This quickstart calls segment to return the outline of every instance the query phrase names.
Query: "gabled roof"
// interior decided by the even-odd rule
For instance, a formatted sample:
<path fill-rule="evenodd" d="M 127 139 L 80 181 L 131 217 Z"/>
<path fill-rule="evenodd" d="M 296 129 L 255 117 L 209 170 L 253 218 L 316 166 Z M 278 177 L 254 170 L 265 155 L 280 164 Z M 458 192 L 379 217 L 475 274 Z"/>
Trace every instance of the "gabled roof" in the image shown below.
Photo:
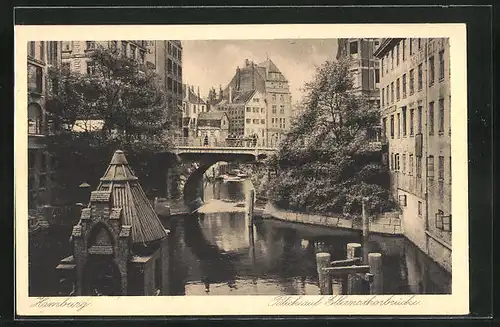
<path fill-rule="evenodd" d="M 222 126 L 222 118 L 228 115 L 223 111 L 213 111 L 209 112 L 203 112 L 198 115 L 198 127 L 210 127 L 221 128 Z"/>
<path fill-rule="evenodd" d="M 167 237 L 167 233 L 139 183 L 138 179 L 134 174 L 128 163 L 123 151 L 117 150 L 114 154 L 108 167 L 96 191 L 111 192 L 112 208 L 122 208 L 122 226 L 131 226 L 131 238 L 133 243 L 147 243 Z"/>
<path fill-rule="evenodd" d="M 267 60 L 257 65 L 266 68 L 267 72 L 281 73 L 281 72 L 271 59 L 267 59 Z"/>

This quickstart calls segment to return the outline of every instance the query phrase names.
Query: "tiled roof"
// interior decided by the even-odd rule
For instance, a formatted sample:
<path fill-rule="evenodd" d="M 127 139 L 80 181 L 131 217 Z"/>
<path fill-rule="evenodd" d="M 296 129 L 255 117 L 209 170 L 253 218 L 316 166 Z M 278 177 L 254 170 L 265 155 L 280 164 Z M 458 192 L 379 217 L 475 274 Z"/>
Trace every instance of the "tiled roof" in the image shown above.
<path fill-rule="evenodd" d="M 281 73 L 281 72 L 271 59 L 267 59 L 267 60 L 259 64 L 258 65 L 258 66 L 266 68 L 267 72 Z"/>
<path fill-rule="evenodd" d="M 104 175 L 101 179 L 101 181 L 132 181 L 138 179 L 133 172 L 129 166 L 125 156 L 122 151 L 118 150 L 114 154 L 110 163 Z"/>
<path fill-rule="evenodd" d="M 111 194 L 111 192 L 107 191 L 94 191 L 92 192 L 91 193 L 90 202 L 109 202 Z"/>
<path fill-rule="evenodd" d="M 198 117 L 198 127 L 210 127 L 221 128 L 222 117 L 227 116 L 226 112 L 220 111 L 212 111 L 210 112 L 204 112 L 199 114 Z"/>
<path fill-rule="evenodd" d="M 238 69 L 229 83 L 223 91 L 223 98 L 227 99 L 229 95 L 229 87 L 232 87 L 233 93 L 238 91 L 249 90 L 255 89 L 261 92 L 265 91 L 266 76 L 262 74 L 262 70 L 256 65 L 251 64 L 247 67 L 245 67 Z"/>
<path fill-rule="evenodd" d="M 256 90 L 244 90 L 246 91 L 242 91 L 234 92 L 232 103 L 239 104 L 244 104 L 248 102 L 252 97 L 255 94 Z"/>
<path fill-rule="evenodd" d="M 122 212 L 122 226 L 127 225 L 131 226 L 131 238 L 133 243 L 146 243 L 161 239 L 167 236 L 164 228 L 152 206 L 145 194 L 137 178 L 129 166 L 124 154 L 121 150 L 117 150 L 114 155 L 107 170 L 98 187 L 98 190 L 106 189 L 112 191 L 112 208 L 121 208 Z"/>

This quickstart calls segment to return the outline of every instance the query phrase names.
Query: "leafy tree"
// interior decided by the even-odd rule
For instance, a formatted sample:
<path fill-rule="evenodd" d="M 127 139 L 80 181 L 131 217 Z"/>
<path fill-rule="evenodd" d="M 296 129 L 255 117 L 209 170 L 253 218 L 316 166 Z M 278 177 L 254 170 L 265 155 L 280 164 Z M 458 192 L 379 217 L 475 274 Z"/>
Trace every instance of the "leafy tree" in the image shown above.
<path fill-rule="evenodd" d="M 49 137 L 47 150 L 57 160 L 55 183 L 61 191 L 58 195 L 62 202 L 74 201 L 73 190 L 78 190 L 78 185 L 86 180 L 95 189 L 115 150 L 120 149 L 124 150 L 130 163 L 135 170 L 143 185 L 159 180 L 154 164 L 158 161 L 153 159 L 157 151 L 172 145 L 169 135 L 170 123 L 166 115 L 167 111 L 164 93 L 157 83 L 157 77 L 153 71 L 145 69 L 143 65 L 137 61 L 120 55 L 110 50 L 98 48 L 90 54 L 90 67 L 94 68 L 88 75 L 56 69 L 49 71 L 49 78 L 52 82 L 55 90 L 47 99 L 47 109 L 50 113 L 54 133 Z M 75 123 L 84 121 L 88 124 L 79 125 L 81 132 L 74 132 Z M 91 122 L 100 121 L 103 125 L 97 128 Z"/>
<path fill-rule="evenodd" d="M 367 208 L 369 212 L 379 212 L 392 209 L 395 205 L 389 190 L 389 177 L 387 168 L 382 162 L 381 151 L 374 151 L 370 136 L 379 123 L 379 110 L 368 102 L 365 96 L 353 88 L 353 80 L 349 71 L 351 64 L 349 59 L 341 59 L 335 63 L 329 61 L 318 67 L 314 79 L 305 85 L 306 97 L 302 104 L 303 108 L 276 153 L 271 159 L 271 169 L 277 170 L 278 174 L 274 182 L 270 183 L 269 198 L 278 206 L 294 210 L 355 215 L 361 213 L 361 198 L 367 196 Z"/>

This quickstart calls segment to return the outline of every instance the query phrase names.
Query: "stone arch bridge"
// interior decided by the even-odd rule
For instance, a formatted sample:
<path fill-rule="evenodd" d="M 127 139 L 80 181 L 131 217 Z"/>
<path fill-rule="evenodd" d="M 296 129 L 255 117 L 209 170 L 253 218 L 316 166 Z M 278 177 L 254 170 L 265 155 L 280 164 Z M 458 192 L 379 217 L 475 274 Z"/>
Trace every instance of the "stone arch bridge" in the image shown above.
<path fill-rule="evenodd" d="M 275 148 L 243 147 L 219 147 L 197 146 L 177 146 L 173 149 L 162 153 L 167 156 L 167 161 L 174 164 L 169 164 L 166 168 L 166 197 L 170 199 L 182 200 L 189 210 L 193 211 L 200 207 L 203 203 L 203 177 L 206 171 L 212 166 L 218 162 L 241 163 L 256 163 L 261 162 L 267 158 L 277 150 Z"/>

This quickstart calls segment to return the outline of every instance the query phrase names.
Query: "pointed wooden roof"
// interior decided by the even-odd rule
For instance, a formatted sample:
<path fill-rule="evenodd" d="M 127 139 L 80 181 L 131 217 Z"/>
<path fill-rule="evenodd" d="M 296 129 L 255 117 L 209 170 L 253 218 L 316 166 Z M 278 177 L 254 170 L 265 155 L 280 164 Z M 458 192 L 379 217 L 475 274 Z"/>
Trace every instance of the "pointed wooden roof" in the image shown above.
<path fill-rule="evenodd" d="M 117 150 L 114 154 L 108 167 L 96 191 L 104 191 L 111 192 L 112 207 L 122 209 L 123 217 L 122 225 L 127 226 L 131 226 L 131 238 L 133 243 L 148 243 L 157 240 L 162 239 L 167 236 L 167 232 L 163 226 L 141 186 L 138 179 L 134 174 L 128 163 L 123 151 Z"/>

